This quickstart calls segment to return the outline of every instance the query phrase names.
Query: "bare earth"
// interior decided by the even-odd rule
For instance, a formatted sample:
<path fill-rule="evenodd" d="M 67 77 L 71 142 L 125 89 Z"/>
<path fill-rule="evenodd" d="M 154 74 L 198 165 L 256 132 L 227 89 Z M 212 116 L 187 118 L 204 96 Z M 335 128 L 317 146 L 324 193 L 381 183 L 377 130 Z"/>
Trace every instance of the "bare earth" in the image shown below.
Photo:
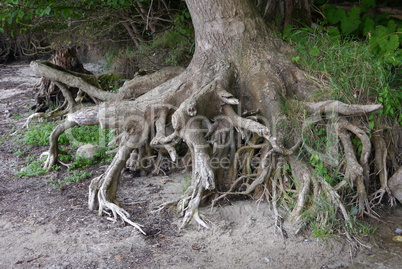
<path fill-rule="evenodd" d="M 400 206 L 383 213 L 385 223 L 378 224 L 378 237 L 363 240 L 370 248 L 361 248 L 351 254 L 350 246 L 341 235 L 324 240 L 313 238 L 307 234 L 295 236 L 289 223 L 284 223 L 290 237 L 286 240 L 276 232 L 272 212 L 267 204 L 253 201 L 238 201 L 214 208 L 207 207 L 201 212 L 212 228 L 207 230 L 194 224 L 179 232 L 180 218 L 172 212 L 151 213 L 152 209 L 161 203 L 175 199 L 181 195 L 190 177 L 188 173 L 151 177 L 136 177 L 127 171 L 122 174 L 118 197 L 132 216 L 133 221 L 143 224 L 148 236 L 141 235 L 134 229 L 120 222 L 113 222 L 86 208 L 89 179 L 61 190 L 54 189 L 46 181 L 52 178 L 63 177 L 63 169 L 38 178 L 18 178 L 13 175 L 23 166 L 26 155 L 19 157 L 13 153 L 21 146 L 15 144 L 10 136 L 12 129 L 21 127 L 33 101 L 34 94 L 32 87 L 38 78 L 34 77 L 27 63 L 17 63 L 10 65 L 0 65 L 0 181 L 0 268 L 402 268 L 402 243 L 392 242 L 393 231 L 402 226 L 402 210 Z M 38 146 L 28 150 L 29 155 L 37 157 L 47 148 Z M 96 176 L 107 168 L 103 166 L 91 170 Z"/>

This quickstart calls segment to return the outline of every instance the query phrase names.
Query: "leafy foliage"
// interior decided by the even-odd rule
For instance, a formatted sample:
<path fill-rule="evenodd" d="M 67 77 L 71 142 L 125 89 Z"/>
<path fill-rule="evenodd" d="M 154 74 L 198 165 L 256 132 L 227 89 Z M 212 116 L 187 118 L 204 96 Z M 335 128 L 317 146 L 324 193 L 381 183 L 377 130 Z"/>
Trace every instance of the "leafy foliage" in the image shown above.
<path fill-rule="evenodd" d="M 23 138 L 23 143 L 26 145 L 38 145 L 45 146 L 49 145 L 49 139 L 50 135 L 53 130 L 57 125 L 56 123 L 52 123 L 46 121 L 41 124 L 41 128 L 36 127 L 38 126 L 31 125 L 29 126 L 28 131 L 25 132 Z M 61 137 L 60 136 L 59 142 L 63 143 L 61 144 L 66 144 L 66 139 L 65 135 Z"/>
<path fill-rule="evenodd" d="M 152 48 L 157 49 L 166 49 L 169 51 L 169 55 L 165 62 L 176 65 L 186 61 L 186 56 L 191 55 L 194 51 L 194 30 L 191 23 L 189 23 L 190 15 L 187 9 L 178 14 L 176 16 L 173 21 L 172 27 L 168 30 L 160 35 L 156 36 L 151 45 Z"/>
<path fill-rule="evenodd" d="M 169 28 L 184 9 L 185 3 L 181 1 L 169 1 L 157 0 L 153 1 L 147 0 L 138 1 L 134 0 L 87 0 L 79 1 L 63 0 L 59 1 L 41 0 L 5 0 L 0 3 L 0 32 L 4 34 L 5 40 L 9 47 L 14 46 L 14 54 L 26 55 L 28 52 L 33 55 L 38 53 L 40 49 L 49 45 L 55 49 L 65 45 L 78 44 L 95 44 L 98 49 L 110 47 L 112 42 L 113 48 L 122 47 L 127 45 L 137 47 L 144 41 L 148 41 Z"/>
<path fill-rule="evenodd" d="M 106 73 L 99 76 L 98 77 L 98 81 L 100 85 L 103 90 L 108 91 L 117 92 L 117 89 L 121 87 L 122 85 L 126 80 L 120 75 L 116 73 Z"/>
<path fill-rule="evenodd" d="M 401 41 L 402 37 L 402 21 L 388 17 L 388 14 L 384 14 L 374 17 L 369 13 L 369 9 L 376 6 L 375 0 L 362 0 L 359 6 L 353 6 L 349 11 L 332 5 L 324 5 L 323 10 L 324 20 L 321 24 L 325 26 L 333 26 L 337 27 L 341 34 L 345 37 L 351 35 L 357 37 L 364 37 L 369 41 L 370 49 L 373 53 L 382 58 L 385 62 L 395 66 L 402 65 L 402 45 Z"/>
<path fill-rule="evenodd" d="M 114 138 L 114 135 L 107 130 L 103 130 L 97 126 L 78 126 L 69 130 L 61 135 L 60 136 L 58 141 L 60 145 L 69 145 L 76 149 L 81 145 L 86 144 L 92 144 L 105 146 L 106 144 Z M 31 125 L 28 129 L 23 135 L 22 143 L 26 145 L 35 145 L 48 146 L 50 134 L 57 125 L 57 123 L 44 121 L 38 125 Z"/>

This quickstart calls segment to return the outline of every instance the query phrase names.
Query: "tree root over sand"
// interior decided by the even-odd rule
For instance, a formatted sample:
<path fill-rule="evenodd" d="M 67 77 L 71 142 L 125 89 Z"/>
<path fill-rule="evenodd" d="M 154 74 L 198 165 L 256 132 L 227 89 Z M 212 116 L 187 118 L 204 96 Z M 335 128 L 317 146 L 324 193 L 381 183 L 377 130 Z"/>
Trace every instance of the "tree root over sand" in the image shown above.
<path fill-rule="evenodd" d="M 367 179 L 369 172 L 369 158 L 372 143 L 365 131 L 349 121 L 343 116 L 352 116 L 359 117 L 376 111 L 382 107 L 378 105 L 347 105 L 337 101 L 304 104 L 305 109 L 310 113 L 312 120 L 307 124 L 318 123 L 321 114 L 330 111 L 338 115 L 334 123 L 335 133 L 341 143 L 344 159 L 338 168 L 344 170 L 344 179 L 333 185 L 324 180 L 322 175 L 316 173 L 311 165 L 299 158 L 296 153 L 304 148 L 313 151 L 306 143 L 301 143 L 302 137 L 298 136 L 293 146 L 289 149 L 285 148 L 267 125 L 251 116 L 238 115 L 233 108 L 241 102 L 230 91 L 228 82 L 232 79 L 230 69 L 224 68 L 215 78 L 196 92 L 194 83 L 186 81 L 189 74 L 184 73 L 162 84 L 136 100 L 111 101 L 94 107 L 88 107 L 69 114 L 65 122 L 56 127 L 51 135 L 48 156 L 44 166 L 47 170 L 57 163 L 58 150 L 57 137 L 69 128 L 79 125 L 99 125 L 103 128 L 118 128 L 121 132 L 119 145 L 116 156 L 104 174 L 92 180 L 89 190 L 89 208 L 98 210 L 100 214 L 110 212 L 115 220 L 118 216 L 144 234 L 141 226 L 129 220 L 129 213 L 118 206 L 115 201 L 120 173 L 133 153 L 148 145 L 167 153 L 175 163 L 179 158 L 175 145 L 181 140 L 185 141 L 192 156 L 192 180 L 191 191 L 177 203 L 184 217 L 182 228 L 193 219 L 205 228 L 209 227 L 200 217 L 198 209 L 207 191 L 218 191 L 213 204 L 228 196 L 243 195 L 271 201 L 277 218 L 277 227 L 285 233 L 281 228 L 282 215 L 278 214 L 278 203 L 290 210 L 290 218 L 299 221 L 305 210 L 319 210 L 311 202 L 323 196 L 332 207 L 338 209 L 347 224 L 350 220 L 350 216 L 338 191 L 355 186 L 356 190 L 355 202 L 358 209 L 357 215 L 375 216 L 371 206 L 379 203 L 386 191 L 390 195 L 385 179 L 381 179 L 381 189 L 375 192 L 370 201 L 367 194 L 370 183 Z M 377 135 L 373 139 L 376 151 L 381 155 L 376 155 L 376 168 L 382 173 L 380 178 L 387 177 L 382 170 L 384 162 L 384 143 Z M 351 139 L 352 134 L 361 141 L 362 151 L 358 161 Z M 225 157 L 231 166 L 226 171 L 220 172 L 221 167 L 216 167 L 214 162 L 223 160 Z M 236 151 L 232 151 L 234 137 L 241 142 Z M 322 222 L 327 218 L 326 213 L 322 211 Z M 224 175 L 218 182 L 216 175 Z M 257 156 L 258 164 L 252 165 Z"/>
<path fill-rule="evenodd" d="M 199 207 L 208 195 L 215 204 L 225 197 L 239 195 L 271 201 L 277 218 L 276 225 L 285 234 L 281 227 L 282 216 L 279 212 L 279 206 L 290 212 L 290 218 L 303 224 L 305 215 L 310 214 L 310 222 L 324 223 L 334 216 L 342 220 L 346 230 L 353 225 L 352 219 L 366 215 L 377 219 L 373 206 L 381 201 L 386 193 L 392 202 L 392 194 L 389 189 L 386 163 L 387 149 L 378 130 L 370 131 L 367 127 L 367 115 L 381 109 L 381 105 L 346 104 L 337 100 L 313 101 L 309 98 L 318 88 L 285 56 L 286 45 L 274 37 L 260 20 L 250 20 L 249 16 L 253 11 L 241 6 L 242 1 L 232 1 L 233 13 L 225 8 L 218 9 L 224 19 L 237 13 L 234 22 L 198 29 L 196 39 L 197 48 L 192 61 L 185 70 L 172 68 L 155 73 L 141 82 L 135 79 L 120 89 L 118 93 L 105 93 L 95 86 L 87 84 L 82 76 L 42 62 L 34 62 L 30 64 L 36 73 L 67 85 L 77 87 L 104 102 L 92 108 L 83 108 L 68 115 L 65 123 L 58 126 L 52 134 L 48 161 L 44 164 L 48 170 L 57 160 L 57 136 L 71 126 L 98 124 L 103 128 L 117 128 L 121 134 L 117 154 L 104 174 L 92 180 L 89 192 L 89 207 L 104 212 L 111 211 L 114 218 L 120 217 L 143 233 L 141 226 L 130 221 L 128 213 L 115 203 L 120 174 L 128 160 L 135 163 L 151 155 L 149 148 L 169 156 L 175 162 L 186 153 L 178 153 L 179 143 L 185 143 L 191 156 L 192 182 L 188 192 L 178 203 L 183 216 L 182 228 L 192 220 L 204 227 L 209 227 L 200 216 Z M 381 183 L 380 191 L 375 188 L 370 156 L 375 151 L 374 175 L 379 175 Z M 200 15 L 192 14 L 193 21 L 205 21 Z M 190 10 L 197 4 L 195 0 L 187 0 Z M 325 133 L 320 135 L 313 131 L 321 126 Z M 203 15 L 210 16 L 211 26 L 215 21 L 215 14 Z M 298 122 L 292 125 L 292 110 Z M 224 31 L 216 30 L 215 26 L 228 27 Z M 316 144 L 321 138 L 324 142 L 320 147 Z M 285 103 L 292 104 L 286 109 L 282 109 Z M 243 29 L 261 29 L 258 31 L 247 31 Z"/>

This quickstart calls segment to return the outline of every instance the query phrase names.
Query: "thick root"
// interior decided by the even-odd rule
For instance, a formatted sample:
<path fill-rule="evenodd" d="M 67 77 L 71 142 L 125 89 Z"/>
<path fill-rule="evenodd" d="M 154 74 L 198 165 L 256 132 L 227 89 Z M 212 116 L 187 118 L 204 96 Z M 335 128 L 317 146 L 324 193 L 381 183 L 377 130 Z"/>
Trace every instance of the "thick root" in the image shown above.
<path fill-rule="evenodd" d="M 113 160 L 104 174 L 93 179 L 89 187 L 88 207 L 93 210 L 97 209 L 100 216 L 104 213 L 108 214 L 109 210 L 112 214 L 115 221 L 119 217 L 125 222 L 129 224 L 145 235 L 146 233 L 142 230 L 141 225 L 130 220 L 130 214 L 116 204 L 116 197 L 120 174 L 126 163 L 138 140 L 138 135 L 133 135 L 129 136 L 126 133 L 125 139 L 122 139 L 119 150 Z"/>
<path fill-rule="evenodd" d="M 122 220 L 135 228 L 143 234 L 146 235 L 142 228 L 143 226 L 130 220 L 130 214 L 122 208 L 117 205 L 115 201 L 110 201 L 110 197 L 109 199 L 108 196 L 113 196 L 116 194 L 110 194 L 111 190 L 107 188 L 109 184 L 111 184 L 109 179 L 104 175 L 94 178 L 91 182 L 89 189 L 89 195 L 88 204 L 90 209 L 98 209 L 99 215 L 103 215 L 104 213 L 110 216 L 111 214 L 113 217 L 112 221 L 116 221 L 119 216 Z"/>
<path fill-rule="evenodd" d="M 289 163 L 291 167 L 294 178 L 299 181 L 299 187 L 296 204 L 290 215 L 290 219 L 297 221 L 299 221 L 301 214 L 304 209 L 307 197 L 310 187 L 312 183 L 312 172 L 310 167 L 306 166 L 303 162 L 299 160 L 294 156 L 289 156 Z"/>
<path fill-rule="evenodd" d="M 327 101 L 311 103 L 312 102 L 305 102 L 304 104 L 308 112 L 312 114 L 318 113 L 319 114 L 334 113 L 341 114 L 347 116 L 360 116 L 375 112 L 382 109 L 382 105 L 374 104 L 376 105 L 354 105 L 346 104 L 342 102 L 333 100 L 327 100 Z"/>
<path fill-rule="evenodd" d="M 87 94 L 100 100 L 114 100 L 118 99 L 118 95 L 114 93 L 104 91 L 100 88 L 96 78 L 94 75 L 84 74 L 71 71 L 65 69 L 61 67 L 48 62 L 32 61 L 30 65 L 31 69 L 39 76 L 46 77 L 54 81 L 57 81 L 66 85 L 80 89 L 84 89 Z"/>
<path fill-rule="evenodd" d="M 47 156 L 47 158 L 45 162 L 44 161 L 43 168 L 46 170 L 51 170 L 54 164 L 55 165 L 58 161 L 58 156 L 59 152 L 58 145 L 58 139 L 61 134 L 67 130 L 73 127 L 78 125 L 76 122 L 66 121 L 56 126 L 56 127 L 51 134 L 49 139 L 50 145 L 49 149 L 46 153 L 42 154 Z"/>
<path fill-rule="evenodd" d="M 370 203 L 372 207 L 379 205 L 382 201 L 385 194 L 387 194 L 391 206 L 395 205 L 395 200 L 388 185 L 388 178 L 387 159 L 388 151 L 383 136 L 383 130 L 377 130 L 373 135 L 372 139 L 375 151 L 374 164 L 376 170 L 380 181 L 381 188 L 372 194 L 370 196 Z"/>
<path fill-rule="evenodd" d="M 204 188 L 201 185 L 199 181 L 195 188 L 186 208 L 184 208 L 184 215 L 183 219 L 182 224 L 179 229 L 181 229 L 187 225 L 193 219 L 199 224 L 205 228 L 209 229 L 210 227 L 203 221 L 199 215 L 199 211 L 198 209 L 201 201 L 203 197 Z"/>

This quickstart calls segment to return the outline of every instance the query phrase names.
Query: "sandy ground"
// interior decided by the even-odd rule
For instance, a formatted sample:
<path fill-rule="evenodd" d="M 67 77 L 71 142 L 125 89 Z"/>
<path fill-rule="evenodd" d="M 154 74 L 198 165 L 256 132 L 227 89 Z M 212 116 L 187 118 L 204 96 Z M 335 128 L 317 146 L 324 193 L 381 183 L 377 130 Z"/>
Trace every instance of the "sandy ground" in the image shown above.
<path fill-rule="evenodd" d="M 364 241 L 370 248 L 361 248 L 351 254 L 350 246 L 341 235 L 324 240 L 312 238 L 309 234 L 294 236 L 290 223 L 284 223 L 290 237 L 286 240 L 276 232 L 272 212 L 267 204 L 253 201 L 238 201 L 214 208 L 204 207 L 201 213 L 211 226 L 209 231 L 193 223 L 179 233 L 180 218 L 172 212 L 151 213 L 152 209 L 163 202 L 177 198 L 182 194 L 190 175 L 185 172 L 168 176 L 138 177 L 125 171 L 122 175 L 118 197 L 125 203 L 124 207 L 132 214 L 132 220 L 142 224 L 149 235 L 144 237 L 134 229 L 120 222 L 112 222 L 86 208 L 89 179 L 58 191 L 45 182 L 52 177 L 63 177 L 63 171 L 56 171 L 38 178 L 18 178 L 13 175 L 21 168 L 27 155 L 38 156 L 47 149 L 43 147 L 33 147 L 23 156 L 19 157 L 13 153 L 21 146 L 15 144 L 10 136 L 12 130 L 21 126 L 33 101 L 32 85 L 38 80 L 31 72 L 27 63 L 0 66 L 0 161 L 0 268 L 402 268 L 402 243 L 392 242 L 393 231 L 402 225 L 402 209 L 397 207 L 384 216 L 385 224 L 379 224 L 379 236 Z M 106 166 L 91 168 L 95 175 L 102 173 Z"/>

